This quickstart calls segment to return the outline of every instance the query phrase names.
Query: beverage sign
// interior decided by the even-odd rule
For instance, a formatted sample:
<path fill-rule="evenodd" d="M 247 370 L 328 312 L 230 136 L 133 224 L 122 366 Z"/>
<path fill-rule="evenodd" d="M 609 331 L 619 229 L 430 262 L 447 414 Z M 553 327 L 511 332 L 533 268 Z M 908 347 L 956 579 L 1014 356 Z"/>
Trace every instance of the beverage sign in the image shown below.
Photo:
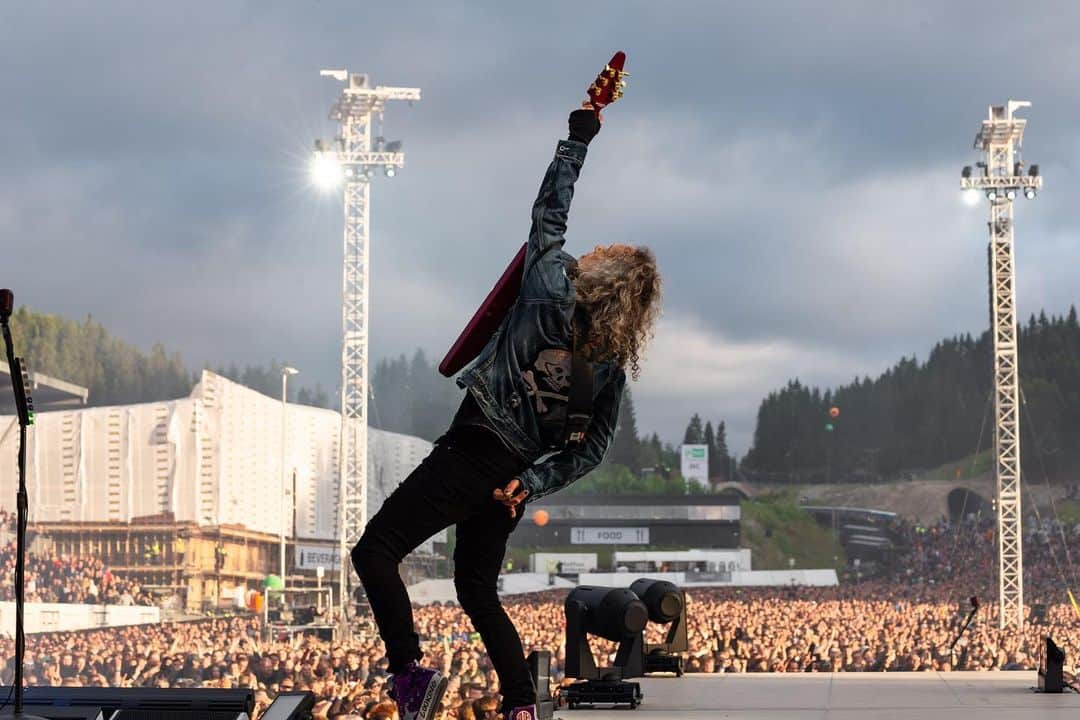
<path fill-rule="evenodd" d="M 332 547 L 309 545 L 296 545 L 296 570 L 316 570 L 325 569 L 340 570 L 340 553 L 338 548 Z"/>
<path fill-rule="evenodd" d="M 709 476 L 708 457 L 708 446 L 703 444 L 683 444 L 681 448 L 681 474 L 685 480 L 696 480 L 703 484 L 707 484 Z"/>

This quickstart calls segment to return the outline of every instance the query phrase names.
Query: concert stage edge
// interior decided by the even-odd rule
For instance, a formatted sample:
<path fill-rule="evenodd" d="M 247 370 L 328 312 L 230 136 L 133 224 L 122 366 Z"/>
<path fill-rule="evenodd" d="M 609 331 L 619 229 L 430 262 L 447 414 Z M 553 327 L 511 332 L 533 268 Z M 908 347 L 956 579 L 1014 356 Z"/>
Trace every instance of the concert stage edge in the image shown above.
<path fill-rule="evenodd" d="M 587 720 L 782 720 L 883 720 L 887 719 L 952 720 L 975 718 L 982 720 L 1062 720 L 1080 717 L 1080 696 L 1074 693 L 1046 694 L 1036 693 L 1037 675 L 1034 671 L 1009 672 L 948 672 L 737 674 L 689 674 L 682 677 L 651 677 L 634 679 L 642 685 L 643 701 L 637 709 L 620 708 L 556 709 L 555 718 Z"/>

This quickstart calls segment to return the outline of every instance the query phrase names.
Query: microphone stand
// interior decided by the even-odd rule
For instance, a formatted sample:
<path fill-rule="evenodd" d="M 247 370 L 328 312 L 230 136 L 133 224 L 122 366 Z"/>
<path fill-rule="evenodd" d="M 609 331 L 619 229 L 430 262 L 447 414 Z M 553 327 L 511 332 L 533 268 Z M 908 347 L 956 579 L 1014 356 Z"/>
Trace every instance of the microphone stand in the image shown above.
<path fill-rule="evenodd" d="M 26 449 L 27 429 L 33 422 L 32 400 L 25 390 L 22 360 L 16 357 L 9 322 L 14 297 L 8 289 L 0 293 L 0 328 L 2 332 L 14 395 L 20 429 L 18 457 L 18 471 L 19 483 L 17 495 L 15 594 L 16 610 L 15 623 L 14 691 L 15 701 L 13 718 L 24 720 L 46 720 L 37 716 L 26 714 L 23 710 L 23 666 L 25 651 L 24 622 L 25 588 L 25 560 L 26 528 L 28 516 L 28 499 L 26 487 Z"/>
<path fill-rule="evenodd" d="M 974 596 L 970 600 L 972 608 L 968 615 L 964 624 L 960 631 L 954 639 L 950 646 L 950 659 L 954 658 L 954 648 L 967 629 L 976 614 L 980 608 L 978 597 Z M 966 661 L 967 652 L 962 653 L 962 660 Z M 954 670 L 959 669 L 954 665 Z"/>

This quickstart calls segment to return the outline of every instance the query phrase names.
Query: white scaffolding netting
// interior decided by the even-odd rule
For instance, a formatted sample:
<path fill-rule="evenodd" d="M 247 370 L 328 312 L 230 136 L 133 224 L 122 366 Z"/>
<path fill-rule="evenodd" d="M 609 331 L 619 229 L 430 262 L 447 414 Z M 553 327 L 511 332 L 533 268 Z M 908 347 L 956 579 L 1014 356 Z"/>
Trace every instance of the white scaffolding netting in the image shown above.
<path fill-rule="evenodd" d="M 206 370 L 188 398 L 165 402 L 39 413 L 30 434 L 27 471 L 31 521 L 128 522 L 134 517 L 170 513 L 179 521 L 192 521 L 202 525 L 238 524 L 257 531 L 277 534 L 281 528 L 282 403 Z M 340 415 L 333 411 L 290 403 L 287 408 L 285 462 L 288 491 L 295 471 L 296 503 L 296 537 L 311 539 L 336 540 L 339 505 L 338 454 Z M 387 496 L 430 451 L 432 443 L 415 437 L 373 429 L 368 430 L 369 501 L 375 513 Z M 13 509 L 17 482 L 16 452 L 18 433 L 14 416 L 0 416 L 0 507 Z M 291 513 L 286 513 L 286 533 L 293 534 Z"/>

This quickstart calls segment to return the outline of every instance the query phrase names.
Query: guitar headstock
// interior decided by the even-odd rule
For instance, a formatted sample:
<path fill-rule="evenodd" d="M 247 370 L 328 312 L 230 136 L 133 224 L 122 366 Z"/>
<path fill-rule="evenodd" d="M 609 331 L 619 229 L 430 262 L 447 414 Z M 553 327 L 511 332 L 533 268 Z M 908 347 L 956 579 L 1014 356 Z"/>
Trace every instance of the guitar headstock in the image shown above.
<path fill-rule="evenodd" d="M 589 87 L 587 91 L 588 98 L 587 102 L 597 114 L 606 106 L 618 100 L 623 94 L 626 84 L 625 78 L 629 75 L 624 69 L 626 56 L 624 52 L 618 51 L 611 59 Z"/>

